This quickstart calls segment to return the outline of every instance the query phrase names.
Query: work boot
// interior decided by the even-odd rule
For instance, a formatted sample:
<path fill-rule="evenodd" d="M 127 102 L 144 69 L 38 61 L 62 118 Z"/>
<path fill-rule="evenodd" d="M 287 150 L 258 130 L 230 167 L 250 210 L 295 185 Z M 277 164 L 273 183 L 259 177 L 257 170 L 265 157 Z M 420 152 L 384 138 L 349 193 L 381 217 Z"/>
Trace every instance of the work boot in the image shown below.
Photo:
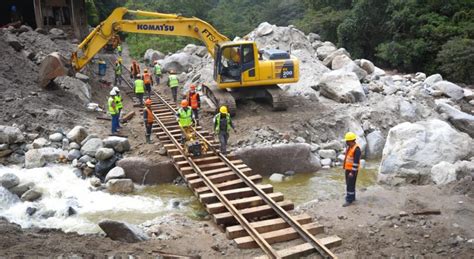
<path fill-rule="evenodd" d="M 346 201 L 342 206 L 343 207 L 347 207 L 351 205 L 353 203 L 349 202 Z"/>
<path fill-rule="evenodd" d="M 151 144 L 151 137 L 152 136 L 148 135 L 146 137 L 146 142 L 147 144 Z"/>

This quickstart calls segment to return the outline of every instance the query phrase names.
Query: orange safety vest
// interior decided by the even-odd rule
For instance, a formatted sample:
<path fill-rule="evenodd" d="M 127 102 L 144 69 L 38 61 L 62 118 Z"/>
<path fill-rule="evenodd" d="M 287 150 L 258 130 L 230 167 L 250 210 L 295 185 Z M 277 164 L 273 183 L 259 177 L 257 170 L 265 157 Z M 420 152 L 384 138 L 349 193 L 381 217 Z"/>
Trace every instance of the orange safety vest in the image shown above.
<path fill-rule="evenodd" d="M 189 102 L 192 109 L 197 109 L 198 107 L 198 93 L 195 92 L 194 94 L 189 93 L 188 98 L 188 102 Z"/>
<path fill-rule="evenodd" d="M 151 110 L 147 107 L 145 108 L 147 112 L 147 122 L 148 124 L 152 124 L 154 120 L 153 114 Z"/>
<path fill-rule="evenodd" d="M 144 82 L 145 84 L 149 84 L 151 83 L 151 79 L 150 79 L 151 77 L 149 73 L 144 73 L 143 77 L 144 75 Z"/>
<path fill-rule="evenodd" d="M 140 69 L 138 64 L 136 63 L 132 63 L 132 67 L 131 68 L 132 74 L 136 75 L 140 73 Z"/>
<path fill-rule="evenodd" d="M 360 163 L 358 164 L 354 164 L 354 156 L 356 148 L 359 147 L 360 150 L 359 144 L 358 146 L 357 142 L 355 145 L 347 149 L 346 154 L 344 160 L 344 169 L 347 170 L 352 171 L 354 166 L 356 166 L 358 171 L 360 167 Z"/>

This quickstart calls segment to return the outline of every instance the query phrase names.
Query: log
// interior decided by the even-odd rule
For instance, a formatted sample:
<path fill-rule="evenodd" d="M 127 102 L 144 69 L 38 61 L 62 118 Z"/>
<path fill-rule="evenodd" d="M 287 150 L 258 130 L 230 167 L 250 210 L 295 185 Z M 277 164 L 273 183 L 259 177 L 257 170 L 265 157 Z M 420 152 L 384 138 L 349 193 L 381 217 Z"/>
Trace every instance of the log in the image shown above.
<path fill-rule="evenodd" d="M 123 123 L 128 122 L 130 120 L 135 116 L 135 111 L 134 111 L 127 113 L 124 117 L 123 115 L 122 122 Z"/>

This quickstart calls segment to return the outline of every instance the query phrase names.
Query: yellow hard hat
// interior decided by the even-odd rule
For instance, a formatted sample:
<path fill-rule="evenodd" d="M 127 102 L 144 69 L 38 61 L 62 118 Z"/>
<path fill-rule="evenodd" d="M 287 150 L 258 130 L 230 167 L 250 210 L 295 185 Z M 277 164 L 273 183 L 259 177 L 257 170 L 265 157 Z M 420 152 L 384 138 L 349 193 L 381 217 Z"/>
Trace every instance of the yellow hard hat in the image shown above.
<path fill-rule="evenodd" d="M 357 136 L 355 133 L 351 132 L 347 132 L 345 135 L 344 140 L 347 141 L 352 141 L 356 140 Z"/>
<path fill-rule="evenodd" d="M 219 111 L 221 112 L 219 113 L 227 114 L 228 112 L 227 107 L 225 106 L 221 106 Z"/>

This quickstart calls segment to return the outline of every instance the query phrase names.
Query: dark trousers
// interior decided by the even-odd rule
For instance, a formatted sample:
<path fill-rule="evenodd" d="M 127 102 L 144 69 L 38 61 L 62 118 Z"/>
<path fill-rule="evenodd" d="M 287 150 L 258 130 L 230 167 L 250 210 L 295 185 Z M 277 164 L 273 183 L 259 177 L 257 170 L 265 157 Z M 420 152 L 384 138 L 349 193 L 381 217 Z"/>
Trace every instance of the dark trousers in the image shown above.
<path fill-rule="evenodd" d="M 220 152 L 225 155 L 227 154 L 227 150 L 226 149 L 229 136 L 229 133 L 225 131 L 220 131 L 219 134 L 220 148 Z"/>
<path fill-rule="evenodd" d="M 136 93 L 136 95 L 139 101 L 140 105 L 143 105 L 143 97 L 144 93 Z"/>
<path fill-rule="evenodd" d="M 159 86 L 160 82 L 161 75 L 155 75 L 155 80 L 157 86 L 158 84 Z"/>
<path fill-rule="evenodd" d="M 151 84 L 145 84 L 145 89 L 148 95 L 148 98 L 152 99 L 151 98 Z"/>
<path fill-rule="evenodd" d="M 119 86 L 121 86 L 121 81 L 122 79 L 121 75 L 119 75 L 115 74 L 114 83 L 114 85 Z"/>
<path fill-rule="evenodd" d="M 192 109 L 192 112 L 194 117 L 196 121 L 199 119 L 199 109 Z"/>
<path fill-rule="evenodd" d="M 112 125 L 112 129 L 111 130 L 112 134 L 116 133 L 117 132 L 118 124 L 118 119 L 119 117 L 118 116 L 120 115 L 116 114 L 114 115 L 112 115 L 111 121 Z"/>
<path fill-rule="evenodd" d="M 149 141 L 150 141 L 151 138 L 152 128 L 153 123 L 147 123 L 145 124 L 146 132 L 146 140 Z"/>
<path fill-rule="evenodd" d="M 177 95 L 178 87 L 172 87 L 171 90 L 173 98 L 173 100 L 176 104 L 177 102 Z"/>
<path fill-rule="evenodd" d="M 347 170 L 345 171 L 346 189 L 346 201 L 350 203 L 356 200 L 356 181 L 358 172 L 353 172 L 349 170 Z M 350 173 L 352 173 L 352 176 L 349 176 Z"/>
<path fill-rule="evenodd" d="M 120 122 L 121 110 L 123 109 L 118 109 L 117 120 L 117 127 L 120 128 L 121 128 Z"/>

